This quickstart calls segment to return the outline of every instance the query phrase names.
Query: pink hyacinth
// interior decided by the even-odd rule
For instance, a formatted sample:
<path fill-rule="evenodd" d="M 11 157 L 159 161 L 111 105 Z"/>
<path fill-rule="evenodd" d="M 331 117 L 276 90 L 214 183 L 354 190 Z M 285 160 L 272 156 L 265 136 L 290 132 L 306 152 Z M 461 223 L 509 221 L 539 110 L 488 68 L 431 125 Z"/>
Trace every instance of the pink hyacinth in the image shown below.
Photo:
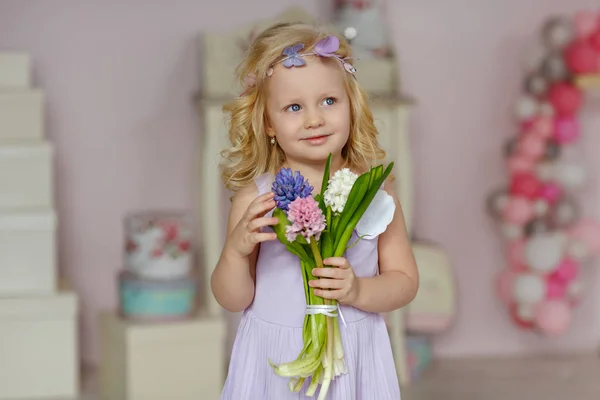
<path fill-rule="evenodd" d="M 302 235 L 308 242 L 312 236 L 318 241 L 322 231 L 326 228 L 325 217 L 322 212 L 317 203 L 312 196 L 303 198 L 298 197 L 289 204 L 289 209 L 287 214 L 288 220 L 293 224 L 286 227 L 286 237 L 291 243 L 296 239 L 298 235 Z"/>

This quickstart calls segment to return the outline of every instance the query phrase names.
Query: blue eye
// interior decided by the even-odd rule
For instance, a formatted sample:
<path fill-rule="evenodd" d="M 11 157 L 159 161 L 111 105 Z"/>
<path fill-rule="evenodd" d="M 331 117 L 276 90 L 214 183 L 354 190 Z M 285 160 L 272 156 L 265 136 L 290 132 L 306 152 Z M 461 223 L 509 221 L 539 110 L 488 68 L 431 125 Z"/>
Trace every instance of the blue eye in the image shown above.
<path fill-rule="evenodd" d="M 296 112 L 300 110 L 300 106 L 297 104 L 293 104 L 286 108 L 291 111 Z"/>
<path fill-rule="evenodd" d="M 336 99 L 332 97 L 329 97 L 325 99 L 325 104 L 330 106 L 335 104 L 336 100 Z"/>

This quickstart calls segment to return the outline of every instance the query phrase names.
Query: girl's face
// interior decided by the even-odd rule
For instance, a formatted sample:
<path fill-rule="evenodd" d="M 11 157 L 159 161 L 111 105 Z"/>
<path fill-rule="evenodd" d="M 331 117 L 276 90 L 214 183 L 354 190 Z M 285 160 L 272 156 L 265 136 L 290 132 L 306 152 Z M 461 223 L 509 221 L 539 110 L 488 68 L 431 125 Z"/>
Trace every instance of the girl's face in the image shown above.
<path fill-rule="evenodd" d="M 331 152 L 335 157 L 339 157 L 344 146 L 348 142 L 350 125 L 350 105 L 344 82 L 345 70 L 333 60 L 323 60 L 318 57 L 304 57 L 306 66 L 287 68 L 280 64 L 275 65 L 273 74 L 268 78 L 266 106 L 269 124 L 266 134 L 277 139 L 277 144 L 285 152 L 287 163 L 298 163 L 313 164 L 325 161 Z"/>

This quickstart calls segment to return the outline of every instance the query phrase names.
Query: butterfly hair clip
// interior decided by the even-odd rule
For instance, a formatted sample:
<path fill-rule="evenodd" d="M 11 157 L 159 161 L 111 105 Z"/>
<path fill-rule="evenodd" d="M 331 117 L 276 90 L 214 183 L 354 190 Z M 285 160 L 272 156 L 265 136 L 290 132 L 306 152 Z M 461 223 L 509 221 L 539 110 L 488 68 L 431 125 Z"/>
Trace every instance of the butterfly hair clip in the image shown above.
<path fill-rule="evenodd" d="M 286 68 L 299 67 L 307 64 L 303 57 L 305 56 L 314 55 L 327 58 L 335 58 L 340 62 L 346 71 L 352 74 L 356 73 L 356 68 L 347 61 L 349 57 L 343 58 L 336 54 L 336 52 L 339 48 L 340 44 L 339 40 L 335 35 L 330 35 L 316 43 L 313 52 L 304 53 L 300 53 L 304 48 L 304 44 L 300 43 L 286 47 L 283 51 L 284 58 L 273 63 L 267 70 L 267 76 L 271 76 L 273 73 L 273 67 L 278 63 L 282 63 Z"/>

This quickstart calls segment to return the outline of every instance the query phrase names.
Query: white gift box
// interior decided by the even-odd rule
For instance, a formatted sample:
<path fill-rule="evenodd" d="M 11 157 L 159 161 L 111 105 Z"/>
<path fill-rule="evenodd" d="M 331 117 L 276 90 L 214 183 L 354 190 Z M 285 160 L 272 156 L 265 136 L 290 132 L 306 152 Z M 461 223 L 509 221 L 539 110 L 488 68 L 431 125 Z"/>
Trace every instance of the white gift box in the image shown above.
<path fill-rule="evenodd" d="M 56 290 L 56 233 L 57 219 L 55 213 L 51 210 L 0 213 L 0 296 L 4 296 L 36 294 L 50 294 Z"/>
<path fill-rule="evenodd" d="M 44 98 L 42 90 L 32 89 L 23 89 L 21 90 L 0 90 L 0 141 L 29 140 L 40 141 L 44 136 L 44 111 L 43 102 Z"/>
<path fill-rule="evenodd" d="M 17 52 L 0 52 L 0 89 L 11 88 L 26 88 L 30 86 L 30 57 L 27 53 Z"/>
<path fill-rule="evenodd" d="M 0 144 L 0 212 L 4 209 L 16 210 L 34 208 L 49 208 L 53 206 L 53 146 L 47 142 L 25 143 Z"/>
<path fill-rule="evenodd" d="M 30 297 L 0 298 L 0 400 L 31 399 L 73 399 L 79 395 L 79 370 L 77 308 L 77 296 L 71 291 L 61 291 L 53 295 Z"/>
<path fill-rule="evenodd" d="M 223 340 L 225 333 L 224 321 L 220 318 L 205 318 L 200 316 L 187 321 L 163 323 L 134 323 L 125 321 L 118 316 L 117 312 L 105 312 L 100 315 L 100 343 L 99 386 L 101 399 L 120 400 L 156 400 L 175 399 L 179 400 L 218 399 L 224 381 L 225 365 L 223 353 Z"/>

